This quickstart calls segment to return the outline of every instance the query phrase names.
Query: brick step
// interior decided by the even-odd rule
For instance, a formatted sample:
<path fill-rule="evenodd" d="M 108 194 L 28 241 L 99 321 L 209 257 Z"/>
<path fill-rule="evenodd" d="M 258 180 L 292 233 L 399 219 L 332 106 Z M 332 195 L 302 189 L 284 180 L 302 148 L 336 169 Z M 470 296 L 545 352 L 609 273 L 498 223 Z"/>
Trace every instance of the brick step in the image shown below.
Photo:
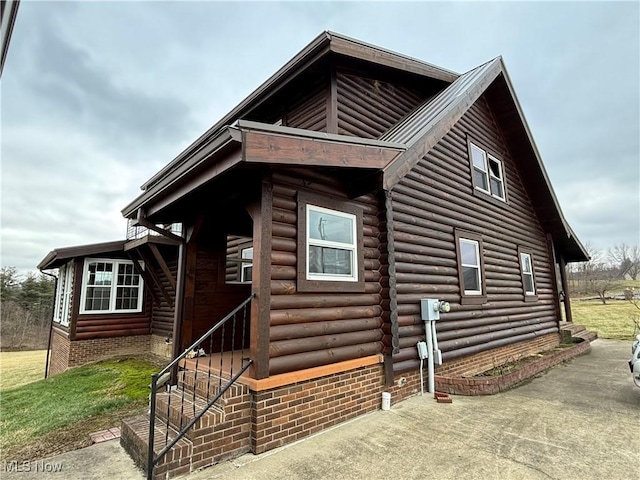
<path fill-rule="evenodd" d="M 121 427 L 121 433 L 120 442 L 122 446 L 141 469 L 146 472 L 147 464 L 149 429 L 149 421 L 147 416 L 142 415 L 123 420 Z M 193 446 L 192 442 L 186 438 L 181 438 L 171 449 L 156 465 L 154 473 L 154 479 L 163 479 L 188 473 L 190 469 Z M 177 436 L 177 431 L 164 425 L 156 425 L 154 429 L 154 451 L 156 455 L 166 446 L 167 433 L 169 442 Z"/>
<path fill-rule="evenodd" d="M 592 331 L 585 330 L 573 335 L 574 338 L 581 338 L 584 340 L 591 342 L 597 339 L 598 337 L 597 333 Z"/>
<path fill-rule="evenodd" d="M 209 376 L 204 372 L 196 372 L 192 370 L 186 370 L 178 373 L 178 389 L 180 390 L 184 385 L 184 389 L 192 393 L 195 391 L 196 395 L 204 399 L 212 399 L 228 383 L 229 379 L 223 378 L 213 375 Z M 226 390 L 218 402 L 223 405 L 230 399 L 244 395 L 248 391 L 246 386 L 237 383 Z"/>
<path fill-rule="evenodd" d="M 156 398 L 156 423 L 167 423 L 176 430 L 180 430 L 196 417 L 196 415 L 206 408 L 207 402 L 203 399 L 196 395 L 194 401 L 192 393 L 185 390 L 183 399 L 183 392 L 179 390 L 177 391 L 159 393 Z M 224 406 L 215 404 L 185 433 L 188 438 L 192 439 L 198 436 L 198 431 L 215 425 L 223 422 L 225 417 Z"/>

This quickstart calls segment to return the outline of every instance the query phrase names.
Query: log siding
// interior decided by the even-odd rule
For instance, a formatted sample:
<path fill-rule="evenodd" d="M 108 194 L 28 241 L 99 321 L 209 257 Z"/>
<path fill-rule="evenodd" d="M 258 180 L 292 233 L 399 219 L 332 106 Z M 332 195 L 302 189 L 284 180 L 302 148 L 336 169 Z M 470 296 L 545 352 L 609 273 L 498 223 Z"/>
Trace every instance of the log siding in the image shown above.
<path fill-rule="evenodd" d="M 337 125 L 339 134 L 376 139 L 384 133 L 423 101 L 425 97 L 421 94 L 409 88 L 374 79 L 337 72 Z"/>
<path fill-rule="evenodd" d="M 269 375 L 278 374 L 376 354 L 382 352 L 382 301 L 384 294 L 381 279 L 381 248 L 378 216 L 381 212 L 378 197 L 372 194 L 349 200 L 342 182 L 331 176 L 307 170 L 290 170 L 273 172 L 273 193 L 272 228 L 269 366 Z M 297 216 L 298 205 L 297 198 L 298 192 L 320 195 L 349 203 L 363 210 L 362 220 L 364 269 L 364 288 L 362 292 L 353 293 L 335 292 L 299 292 L 297 285 L 297 242 L 305 239 L 298 239 Z"/>
<path fill-rule="evenodd" d="M 522 341 L 558 331 L 553 274 L 553 261 L 549 254 L 546 238 L 518 172 L 517 159 L 512 158 L 487 102 L 482 97 L 391 192 L 393 216 L 398 336 L 399 352 L 393 356 L 395 374 L 418 368 L 419 364 L 415 344 L 424 337 L 419 300 L 426 297 L 436 297 L 451 303 L 451 312 L 443 316 L 437 327 L 444 361 Z M 461 230 L 473 233 L 481 237 L 486 301 L 482 306 L 461 303 L 460 268 L 456 251 L 456 232 Z M 467 145 L 469 137 L 475 139 L 499 156 L 503 163 L 505 187 L 509 193 L 508 202 L 492 202 L 487 195 L 475 196 Z M 531 253 L 533 258 L 536 298 L 526 302 L 520 266 L 519 251 Z"/>

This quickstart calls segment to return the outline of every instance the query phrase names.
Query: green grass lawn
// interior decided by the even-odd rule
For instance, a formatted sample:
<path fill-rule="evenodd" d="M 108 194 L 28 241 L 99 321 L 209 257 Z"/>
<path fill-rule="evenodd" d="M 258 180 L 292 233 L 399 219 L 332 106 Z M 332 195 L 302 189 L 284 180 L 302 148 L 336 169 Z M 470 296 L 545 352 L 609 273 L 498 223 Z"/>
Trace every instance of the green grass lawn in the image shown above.
<path fill-rule="evenodd" d="M 30 383 L 44 378 L 45 365 L 46 359 L 46 350 L 36 350 L 33 351 L 0 352 L 0 391 L 11 388 Z"/>
<path fill-rule="evenodd" d="M 606 305 L 599 300 L 572 300 L 571 305 L 574 323 L 583 325 L 589 330 L 597 332 L 600 338 L 604 338 L 622 340 L 630 340 L 634 338 L 634 332 L 635 326 L 633 321 L 633 317 L 640 321 L 640 310 L 628 301 L 616 300 L 608 300 Z"/>
<path fill-rule="evenodd" d="M 0 447 L 3 459 L 22 461 L 88 445 L 88 435 L 95 431 L 119 425 L 122 417 L 146 410 L 149 392 L 148 386 L 151 374 L 158 371 L 158 366 L 141 360 L 129 359 L 102 362 L 73 369 L 55 376 L 16 387 L 3 389 L 0 393 Z"/>

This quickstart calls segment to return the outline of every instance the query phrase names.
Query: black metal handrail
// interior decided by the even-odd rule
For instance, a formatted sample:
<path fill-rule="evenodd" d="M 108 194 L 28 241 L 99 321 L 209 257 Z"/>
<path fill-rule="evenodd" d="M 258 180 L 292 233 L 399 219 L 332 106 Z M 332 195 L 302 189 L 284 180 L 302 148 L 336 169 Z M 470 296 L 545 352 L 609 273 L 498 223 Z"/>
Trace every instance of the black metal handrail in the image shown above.
<path fill-rule="evenodd" d="M 246 331 L 246 307 L 256 295 L 253 294 L 245 300 L 187 348 L 161 371 L 152 375 L 150 402 L 147 476 L 148 480 L 152 480 L 154 467 L 187 432 L 224 394 L 241 376 L 252 364 L 251 358 L 244 358 L 244 346 Z M 207 381 L 207 402 L 204 408 L 197 413 L 195 411 L 195 401 L 198 371 L 198 357 L 196 357 L 196 367 L 194 373 L 194 380 L 192 400 L 194 416 L 184 427 L 180 424 L 180 429 L 175 437 L 169 440 L 169 423 L 171 400 L 171 396 L 168 397 L 166 430 L 165 435 L 165 445 L 158 455 L 154 455 L 154 447 L 156 419 L 156 396 L 158 392 L 158 382 L 167 377 L 194 350 L 198 351 L 208 337 L 210 341 L 209 351 L 213 354 L 213 334 L 221 329 L 221 349 L 219 374 L 215 376 L 218 380 L 218 387 L 217 392 L 212 398 L 208 397 L 212 379 L 211 368 L 211 354 L 208 358 Z M 222 352 L 224 348 L 225 332 L 225 325 L 231 320 L 231 351 L 232 359 L 228 378 L 223 385 L 222 370 Z M 242 321 L 241 346 L 241 366 L 235 375 L 233 372 L 233 357 L 236 338 L 236 314 L 244 309 L 244 315 Z M 184 410 L 185 388 L 184 389 L 185 379 L 183 379 L 181 406 L 181 414 Z M 171 395 L 171 387 L 168 394 Z"/>

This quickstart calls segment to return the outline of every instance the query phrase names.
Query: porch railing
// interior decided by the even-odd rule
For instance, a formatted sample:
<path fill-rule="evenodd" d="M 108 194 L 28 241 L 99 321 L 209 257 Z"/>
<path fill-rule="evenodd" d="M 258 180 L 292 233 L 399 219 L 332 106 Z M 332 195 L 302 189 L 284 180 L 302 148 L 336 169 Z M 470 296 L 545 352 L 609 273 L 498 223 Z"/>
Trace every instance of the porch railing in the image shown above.
<path fill-rule="evenodd" d="M 252 364 L 252 360 L 245 357 L 245 343 L 247 339 L 249 316 L 249 304 L 256 295 L 252 294 L 191 345 L 161 371 L 152 375 L 150 400 L 147 478 L 152 480 L 154 467 L 171 449 L 224 394 Z M 171 386 L 169 379 L 174 371 L 180 370 L 186 375 L 186 358 L 192 358 L 195 365 L 190 368 L 193 372 L 193 385 L 189 392 L 186 388 L 186 378 L 183 378 L 181 387 Z M 157 396 L 163 385 L 166 385 L 166 414 L 163 419 L 156 418 Z M 164 424 L 164 435 L 163 448 L 155 455 L 155 427 L 161 419 Z M 179 424 L 172 427 L 178 433 L 170 436 L 171 403 L 173 398 L 175 409 L 180 411 Z M 196 391 L 199 383 L 206 384 L 204 403 L 204 408 L 196 407 Z M 184 416 L 187 411 L 192 414 L 191 420 L 182 425 Z M 241 353 L 239 365 L 234 365 L 237 353 Z M 224 362 L 223 353 L 231 360 L 228 365 Z M 200 356 L 204 348 L 208 348 L 208 355 Z"/>
<path fill-rule="evenodd" d="M 140 225 L 136 225 L 133 219 L 129 219 L 127 223 L 126 241 L 135 240 L 143 238 L 148 235 L 161 236 L 161 234 L 157 232 Z M 180 236 L 182 236 L 182 223 L 174 223 L 172 224 L 163 224 L 158 226 L 170 233 Z"/>

